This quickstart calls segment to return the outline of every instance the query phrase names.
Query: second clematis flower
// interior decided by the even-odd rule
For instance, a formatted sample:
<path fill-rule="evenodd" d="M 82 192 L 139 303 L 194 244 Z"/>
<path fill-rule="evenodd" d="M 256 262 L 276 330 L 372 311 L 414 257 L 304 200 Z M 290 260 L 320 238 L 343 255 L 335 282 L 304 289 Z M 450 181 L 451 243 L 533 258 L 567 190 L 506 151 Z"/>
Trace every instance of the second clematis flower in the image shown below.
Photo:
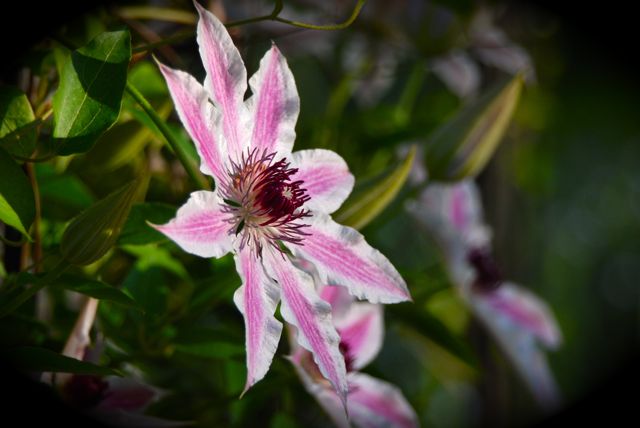
<path fill-rule="evenodd" d="M 223 24 L 212 14 L 195 3 L 199 13 L 197 39 L 207 76 L 203 85 L 188 74 L 160 64 L 179 117 L 196 146 L 201 162 L 200 170 L 215 179 L 216 191 L 195 191 L 170 223 L 156 227 L 186 251 L 202 257 L 220 257 L 232 251 L 242 284 L 233 297 L 235 303 L 244 316 L 246 333 L 247 375 L 245 391 L 266 375 L 281 336 L 282 324 L 273 316 L 279 301 L 284 321 L 297 327 L 299 344 L 310 351 L 323 376 L 328 379 L 345 404 L 348 389 L 345 364 L 339 348 L 340 339 L 332 323 L 330 305 L 318 296 L 312 276 L 292 265 L 287 251 L 314 264 L 323 284 L 343 284 L 353 296 L 376 303 L 392 303 L 410 300 L 409 292 L 403 279 L 385 256 L 367 244 L 362 235 L 353 229 L 335 223 L 330 216 L 342 203 L 352 190 L 354 179 L 345 161 L 334 152 L 320 149 L 291 152 L 295 137 L 295 126 L 300 104 L 294 79 L 285 59 L 274 44 L 262 59 L 258 70 L 249 81 L 252 96 L 244 100 L 247 84 L 247 73 L 240 55 Z"/>
<path fill-rule="evenodd" d="M 544 349 L 556 349 L 561 345 L 562 335 L 554 316 L 546 303 L 526 289 L 503 279 L 499 269 L 491 254 L 491 232 L 488 226 L 484 223 L 480 196 L 474 181 L 464 181 L 454 184 L 430 184 L 421 193 L 419 199 L 408 204 L 407 209 L 414 218 L 427 229 L 443 252 L 450 276 L 464 300 L 500 346 L 539 403 L 547 410 L 553 410 L 559 405 L 560 395 L 553 375 L 547 363 Z"/>

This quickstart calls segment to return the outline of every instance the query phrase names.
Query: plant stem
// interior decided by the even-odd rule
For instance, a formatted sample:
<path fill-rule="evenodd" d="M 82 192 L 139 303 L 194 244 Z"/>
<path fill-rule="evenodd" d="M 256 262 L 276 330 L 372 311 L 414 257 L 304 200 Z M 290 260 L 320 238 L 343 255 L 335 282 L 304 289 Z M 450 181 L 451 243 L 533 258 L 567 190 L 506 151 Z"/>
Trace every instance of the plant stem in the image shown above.
<path fill-rule="evenodd" d="M 327 31 L 338 30 L 344 29 L 351 25 L 359 15 L 360 12 L 367 0 L 358 0 L 353 10 L 351 15 L 344 22 L 336 24 L 322 25 L 309 24 L 290 20 L 276 16 L 271 19 L 275 20 L 275 21 L 298 27 L 307 29 L 318 30 L 323 30 Z"/>
<path fill-rule="evenodd" d="M 165 138 L 195 185 L 200 189 L 210 189 L 209 183 L 199 172 L 196 167 L 176 140 L 172 132 L 161 117 L 158 114 L 151 105 L 137 89 L 133 84 L 128 81 L 125 90 L 140 106 L 154 123 Z"/>

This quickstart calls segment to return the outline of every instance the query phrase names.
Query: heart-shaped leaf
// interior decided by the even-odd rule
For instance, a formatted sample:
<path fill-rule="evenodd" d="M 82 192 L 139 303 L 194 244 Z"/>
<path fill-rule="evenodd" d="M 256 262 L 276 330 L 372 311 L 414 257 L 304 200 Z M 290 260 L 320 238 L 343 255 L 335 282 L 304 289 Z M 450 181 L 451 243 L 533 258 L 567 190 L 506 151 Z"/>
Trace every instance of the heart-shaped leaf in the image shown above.
<path fill-rule="evenodd" d="M 87 151 L 101 134 L 114 124 L 119 115 L 123 93 L 126 83 L 128 65 L 131 57 L 130 35 L 127 30 L 102 33 L 85 46 L 73 52 L 66 60 L 60 78 L 60 85 L 53 100 L 55 123 L 53 136 L 60 140 L 59 153 L 65 155 Z"/>

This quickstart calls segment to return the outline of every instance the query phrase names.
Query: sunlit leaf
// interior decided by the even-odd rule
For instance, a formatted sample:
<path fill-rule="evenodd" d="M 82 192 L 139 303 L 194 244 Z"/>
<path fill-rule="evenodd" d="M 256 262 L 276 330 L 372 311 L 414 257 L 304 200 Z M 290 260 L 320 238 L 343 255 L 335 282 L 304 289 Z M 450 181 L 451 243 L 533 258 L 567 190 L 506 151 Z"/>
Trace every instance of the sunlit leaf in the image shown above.
<path fill-rule="evenodd" d="M 340 223 L 359 229 L 363 228 L 385 209 L 392 201 L 404 184 L 410 171 L 415 155 L 416 147 L 412 147 L 408 154 L 402 162 L 396 166 L 375 177 L 356 185 L 352 194 L 345 203 L 335 215 L 335 219 Z"/>
<path fill-rule="evenodd" d="M 450 180 L 455 181 L 478 174 L 490 159 L 502 138 L 512 117 L 520 95 L 523 84 L 523 80 L 520 74 L 496 86 L 481 97 L 465 107 L 451 119 L 435 131 L 428 141 L 425 158 L 430 178 L 437 180 Z"/>
<path fill-rule="evenodd" d="M 25 94 L 16 88 L 10 87 L 0 87 L 0 146 L 12 155 L 16 155 L 24 157 L 29 157 L 34 150 L 37 137 L 37 123 L 32 108 Z"/>
<path fill-rule="evenodd" d="M 0 221 L 15 228 L 26 236 L 28 236 L 28 229 L 33 221 L 35 216 L 34 196 L 32 188 L 27 177 L 20 167 L 16 164 L 6 151 L 0 148 Z"/>
<path fill-rule="evenodd" d="M 139 196 L 145 180 L 139 179 L 133 181 L 94 204 L 71 221 L 64 233 L 61 242 L 61 250 L 64 257 L 69 263 L 76 265 L 87 265 L 100 259 L 115 243 L 134 203 Z"/>
<path fill-rule="evenodd" d="M 64 65 L 60 79 L 60 85 L 53 99 L 55 122 L 53 137 L 60 139 L 59 153 L 65 155 L 87 151 L 101 134 L 114 124 L 119 114 L 123 92 L 126 83 L 127 69 L 131 56 L 130 35 L 127 30 L 102 33 L 85 46 L 73 52 Z"/>
<path fill-rule="evenodd" d="M 21 347 L 1 351 L 1 357 L 15 367 L 28 372 L 47 372 L 68 373 L 90 375 L 119 375 L 118 371 L 110 368 L 97 365 L 65 356 L 44 348 L 32 347 Z"/>

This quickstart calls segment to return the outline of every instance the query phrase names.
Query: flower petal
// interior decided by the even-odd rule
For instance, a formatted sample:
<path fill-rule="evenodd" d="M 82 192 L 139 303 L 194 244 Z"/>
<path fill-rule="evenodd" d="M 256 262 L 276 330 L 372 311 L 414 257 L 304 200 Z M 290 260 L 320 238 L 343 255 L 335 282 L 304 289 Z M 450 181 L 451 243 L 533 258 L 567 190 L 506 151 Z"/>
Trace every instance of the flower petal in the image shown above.
<path fill-rule="evenodd" d="M 391 384 L 361 373 L 354 372 L 349 374 L 349 398 L 348 407 L 350 418 L 355 425 L 362 428 L 387 427 L 394 427 L 411 428 L 419 426 L 416 414 L 399 389 Z"/>
<path fill-rule="evenodd" d="M 315 361 L 324 377 L 330 381 L 342 400 L 346 405 L 347 386 L 345 361 L 339 349 L 340 338 L 332 322 L 330 305 L 318 296 L 310 276 L 295 267 L 287 260 L 270 248 L 263 250 L 264 265 L 270 276 L 280 284 L 282 296 L 281 313 L 286 321 L 298 328 L 297 340 L 302 347 L 312 352 Z"/>
<path fill-rule="evenodd" d="M 560 403 L 560 394 L 552 373 L 548 365 L 545 353 L 541 349 L 536 339 L 540 333 L 531 329 L 529 322 L 523 322 L 528 317 L 523 317 L 522 308 L 514 312 L 513 307 L 496 305 L 496 297 L 488 293 L 473 293 L 468 297 L 472 310 L 478 318 L 485 326 L 500 346 L 507 357 L 533 394 L 538 402 L 548 410 L 556 409 Z M 505 284 L 498 291 L 512 286 Z M 559 337 L 553 339 L 559 342 Z M 498 298 L 499 302 L 504 298 Z M 550 340 L 550 336 L 544 340 Z"/>
<path fill-rule="evenodd" d="M 309 226 L 303 230 L 310 235 L 305 237 L 302 245 L 291 245 L 290 248 L 295 255 L 308 259 L 316 265 L 323 283 L 343 285 L 348 288 L 350 293 L 358 298 L 368 300 L 373 303 L 393 303 L 410 300 L 409 292 L 403 279 L 386 257 L 367 243 L 362 235 L 354 229 L 337 224 L 326 214 L 315 212 L 308 220 Z"/>
<path fill-rule="evenodd" d="M 295 126 L 299 112 L 300 102 L 294 78 L 289 68 L 286 60 L 274 44 L 261 60 L 259 69 L 249 80 L 251 90 L 254 95 L 246 102 L 247 108 L 252 118 L 251 149 L 256 148 L 261 154 L 264 150 L 268 153 L 276 152 L 284 156 L 290 154 L 295 140 Z"/>
<path fill-rule="evenodd" d="M 126 378 L 114 376 L 110 376 L 105 378 L 108 384 L 108 388 L 104 397 L 98 405 L 100 409 L 109 410 L 114 410 L 119 409 L 129 411 L 142 411 L 150 404 L 159 398 L 161 391 L 137 379 L 130 377 Z"/>
<path fill-rule="evenodd" d="M 345 287 L 337 286 L 323 286 L 320 290 L 319 296 L 332 306 L 332 316 L 335 326 L 342 319 L 347 316 L 354 301 L 353 297 Z"/>
<path fill-rule="evenodd" d="M 201 56 L 207 75 L 205 85 L 210 91 L 211 98 L 216 106 L 220 108 L 222 115 L 222 130 L 227 143 L 230 154 L 238 158 L 245 145 L 243 133 L 242 119 L 245 117 L 243 99 L 246 89 L 246 70 L 240 55 L 224 25 L 211 13 L 194 1 L 200 17 L 197 28 L 197 39 Z"/>
<path fill-rule="evenodd" d="M 373 360 L 380 350 L 382 346 L 384 331 L 382 306 L 365 303 L 353 303 L 345 317 L 334 321 L 337 330 L 340 336 L 342 343 L 347 351 L 352 363 L 351 367 L 355 370 L 361 369 Z"/>
<path fill-rule="evenodd" d="M 204 191 L 197 191 L 192 193 L 188 201 L 179 209 L 175 218 L 165 225 L 151 225 L 171 239 L 187 252 L 203 257 L 220 257 L 232 250 L 232 237 L 229 233 L 230 225 L 227 221 L 228 214 L 222 212 L 220 200 L 214 192 Z"/>
<path fill-rule="evenodd" d="M 513 323 L 523 329 L 528 331 L 550 349 L 556 349 L 562 343 L 562 336 L 556 321 L 547 304 L 532 293 L 523 288 L 510 283 L 504 283 L 502 286 L 493 292 L 482 295 L 482 299 L 491 307 L 494 313 L 507 318 Z"/>
<path fill-rule="evenodd" d="M 323 149 L 313 149 L 294 152 L 292 156 L 292 167 L 298 168 L 298 172 L 292 176 L 292 180 L 304 180 L 303 186 L 311 198 L 304 206 L 309 209 L 330 214 L 339 208 L 351 192 L 355 181 L 345 161 L 335 152 Z"/>
<path fill-rule="evenodd" d="M 216 138 L 214 130 L 219 128 L 219 116 L 209 101 L 209 94 L 190 74 L 170 68 L 162 64 L 158 63 L 161 71 L 166 81 L 180 119 L 194 143 L 201 160 L 200 169 L 203 173 L 214 177 L 219 184 L 226 177 L 223 158 L 222 154 L 227 152 L 222 138 Z"/>
<path fill-rule="evenodd" d="M 234 293 L 234 302 L 245 318 L 247 364 L 247 378 L 244 393 L 253 385 L 264 377 L 270 366 L 278 345 L 282 329 L 282 325 L 273 315 L 280 297 L 278 287 L 266 276 L 260 261 L 251 252 L 250 247 L 246 246 L 235 255 L 236 267 L 242 279 L 243 285 Z"/>
<path fill-rule="evenodd" d="M 336 392 L 325 383 L 315 381 L 311 374 L 307 370 L 305 363 L 306 355 L 303 354 L 307 352 L 303 350 L 289 360 L 293 363 L 295 369 L 305 388 L 318 402 L 328 415 L 337 428 L 352 428 L 342 403 Z"/>

